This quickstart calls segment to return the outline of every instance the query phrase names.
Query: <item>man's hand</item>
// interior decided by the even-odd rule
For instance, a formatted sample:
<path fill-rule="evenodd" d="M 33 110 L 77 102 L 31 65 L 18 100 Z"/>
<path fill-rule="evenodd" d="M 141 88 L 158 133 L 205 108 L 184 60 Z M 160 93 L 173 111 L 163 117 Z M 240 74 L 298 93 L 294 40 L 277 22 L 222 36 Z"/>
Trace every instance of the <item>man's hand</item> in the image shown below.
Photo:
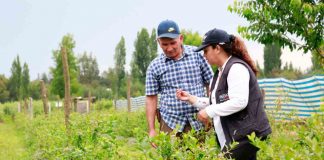
<path fill-rule="evenodd" d="M 149 133 L 149 137 L 151 138 L 157 135 L 156 131 L 153 129 L 154 130 L 150 130 Z M 155 143 L 151 142 L 151 146 L 155 148 L 157 148 L 157 145 Z"/>

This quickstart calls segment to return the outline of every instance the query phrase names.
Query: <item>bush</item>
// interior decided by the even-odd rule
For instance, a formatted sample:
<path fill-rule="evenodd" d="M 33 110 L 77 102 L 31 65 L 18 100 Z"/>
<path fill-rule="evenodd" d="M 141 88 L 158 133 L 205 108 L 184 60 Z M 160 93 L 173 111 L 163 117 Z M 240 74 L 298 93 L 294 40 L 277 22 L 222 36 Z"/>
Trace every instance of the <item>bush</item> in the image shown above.
<path fill-rule="evenodd" d="M 14 112 L 9 106 L 5 106 L 3 109 L 3 113 L 6 115 L 13 115 L 14 113 Z"/>
<path fill-rule="evenodd" d="M 98 110 L 109 109 L 113 107 L 113 101 L 111 100 L 101 99 L 103 100 L 100 100 L 95 103 L 94 102 L 94 106 L 93 104 L 95 110 Z"/>

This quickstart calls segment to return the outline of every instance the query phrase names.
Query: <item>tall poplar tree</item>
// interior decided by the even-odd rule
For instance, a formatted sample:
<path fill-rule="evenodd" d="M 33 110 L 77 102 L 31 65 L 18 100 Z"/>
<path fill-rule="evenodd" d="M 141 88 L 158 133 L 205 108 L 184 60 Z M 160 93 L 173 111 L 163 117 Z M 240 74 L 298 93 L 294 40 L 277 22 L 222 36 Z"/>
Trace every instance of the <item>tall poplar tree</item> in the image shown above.
<path fill-rule="evenodd" d="M 146 76 L 146 72 L 147 68 L 152 60 L 157 56 L 157 46 L 155 29 L 152 30 L 152 35 L 150 36 L 147 30 L 148 29 L 142 28 L 140 32 L 137 33 L 137 37 L 134 43 L 135 49 L 132 56 L 131 65 L 132 87 L 132 96 L 136 96 L 143 95 L 144 93 L 144 87 Z"/>
<path fill-rule="evenodd" d="M 85 52 L 80 56 L 78 58 L 78 62 L 79 76 L 78 76 L 80 83 L 87 84 L 91 84 L 93 81 L 98 80 L 99 80 L 99 71 L 98 64 L 96 58 L 91 55 L 93 54 L 88 54 Z"/>
<path fill-rule="evenodd" d="M 7 89 L 8 84 L 8 80 L 5 76 L 0 74 L 0 103 L 2 103 L 8 100 L 9 98 L 9 91 Z"/>
<path fill-rule="evenodd" d="M 274 44 L 269 44 L 265 45 L 264 50 L 264 74 L 269 77 L 270 76 L 271 78 L 271 72 L 275 69 L 280 70 L 281 66 L 281 59 L 280 59 L 282 52 L 280 46 L 276 43 L 272 43 Z"/>
<path fill-rule="evenodd" d="M 15 58 L 12 64 L 11 71 L 11 77 L 9 79 L 9 85 L 10 99 L 13 100 L 21 100 L 21 96 L 20 92 L 21 88 L 22 70 L 22 67 L 21 67 L 19 55 L 17 55 L 16 60 Z"/>
<path fill-rule="evenodd" d="M 30 80 L 29 69 L 27 63 L 24 63 L 22 72 L 21 87 L 21 95 L 23 99 L 27 99 L 30 95 L 30 91 L 29 93 L 30 87 Z"/>
<path fill-rule="evenodd" d="M 115 49 L 114 59 L 115 63 L 115 73 L 117 77 L 116 80 L 116 84 L 114 87 L 114 93 L 115 93 L 117 98 L 122 97 L 126 97 L 126 89 L 125 91 L 126 81 L 125 71 L 126 57 L 125 41 L 124 37 L 121 37 L 121 39 L 117 45 Z"/>
<path fill-rule="evenodd" d="M 64 87 L 63 67 L 62 60 L 61 47 L 65 48 L 67 55 L 69 70 L 71 86 L 71 94 L 76 93 L 79 85 L 77 79 L 78 71 L 76 58 L 73 50 L 75 46 L 75 41 L 73 40 L 73 36 L 70 34 L 66 34 L 62 39 L 59 49 L 53 51 L 53 59 L 55 63 L 54 67 L 50 69 L 53 79 L 52 78 L 50 89 L 51 93 L 56 94 L 54 95 L 59 95 L 59 97 L 63 99 L 65 90 Z"/>

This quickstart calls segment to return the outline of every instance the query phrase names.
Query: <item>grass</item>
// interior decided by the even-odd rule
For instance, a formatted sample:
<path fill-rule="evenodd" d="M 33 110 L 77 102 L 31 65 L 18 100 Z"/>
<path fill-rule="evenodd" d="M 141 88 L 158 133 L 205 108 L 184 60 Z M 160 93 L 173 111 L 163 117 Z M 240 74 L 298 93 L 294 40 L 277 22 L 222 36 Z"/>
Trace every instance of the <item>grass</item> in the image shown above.
<path fill-rule="evenodd" d="M 23 141 L 19 138 L 21 137 L 17 132 L 14 124 L 12 123 L 10 123 L 0 122 L 0 159 L 11 160 L 22 159 L 26 158 L 27 153 L 24 146 Z"/>

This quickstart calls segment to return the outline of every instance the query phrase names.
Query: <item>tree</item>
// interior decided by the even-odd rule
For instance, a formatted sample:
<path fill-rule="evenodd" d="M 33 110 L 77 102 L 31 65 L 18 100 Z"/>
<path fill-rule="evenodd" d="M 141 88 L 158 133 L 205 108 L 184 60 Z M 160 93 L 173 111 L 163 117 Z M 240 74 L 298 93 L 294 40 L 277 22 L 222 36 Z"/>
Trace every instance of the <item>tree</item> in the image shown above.
<path fill-rule="evenodd" d="M 267 76 L 271 76 L 270 73 L 275 69 L 280 70 L 281 66 L 281 61 L 280 57 L 282 53 L 280 46 L 276 43 L 272 43 L 274 44 L 269 44 L 265 45 L 264 50 L 264 74 Z"/>
<path fill-rule="evenodd" d="M 9 80 L 9 85 L 10 99 L 13 100 L 21 100 L 21 96 L 20 92 L 21 90 L 21 86 L 22 70 L 20 62 L 19 55 L 14 60 L 12 64 L 11 71 L 11 76 Z"/>
<path fill-rule="evenodd" d="M 323 58 L 324 54 L 320 50 L 321 46 L 323 46 L 323 26 L 324 6 L 323 1 L 319 0 L 262 0 L 264 1 L 256 0 L 251 0 L 247 1 L 235 1 L 233 5 L 228 7 L 228 11 L 236 13 L 250 22 L 248 26 L 238 26 L 238 32 L 248 39 L 255 40 L 264 44 L 271 44 L 278 41 L 280 46 L 287 46 L 291 49 L 302 49 L 305 53 L 309 51 L 314 51 Z M 295 40 L 296 37 L 300 39 Z"/>
<path fill-rule="evenodd" d="M 157 55 L 158 48 L 157 48 L 158 46 L 156 38 L 157 39 L 156 32 L 155 28 L 154 30 L 153 28 L 151 33 L 149 47 L 150 45 L 150 51 L 151 55 L 150 53 L 151 58 L 149 59 L 153 60 L 156 56 L 157 58 Z"/>
<path fill-rule="evenodd" d="M 156 31 L 153 29 L 151 37 L 149 34 L 147 30 L 148 29 L 142 28 L 140 32 L 137 33 L 137 39 L 136 39 L 134 44 L 135 48 L 135 50 L 133 53 L 131 64 L 131 68 L 132 82 L 132 91 L 141 92 L 139 93 L 144 94 L 144 85 L 146 77 L 146 72 L 147 68 L 150 63 L 157 55 L 157 45 L 156 45 L 152 43 L 156 43 L 156 34 L 152 34 Z M 137 85 L 133 85 L 134 84 L 139 84 Z"/>
<path fill-rule="evenodd" d="M 115 49 L 115 53 L 114 57 L 115 63 L 115 72 L 117 77 L 115 87 L 116 88 L 114 93 L 116 93 L 116 97 L 118 98 L 122 95 L 124 97 L 126 97 L 126 92 L 121 90 L 123 85 L 124 87 L 126 83 L 125 71 L 126 57 L 125 41 L 124 37 L 121 37 L 121 39 L 117 45 Z"/>
<path fill-rule="evenodd" d="M 312 53 L 312 65 L 313 63 L 312 69 L 313 73 L 318 74 L 324 74 L 324 58 L 322 57 L 314 51 Z M 324 44 L 320 50 L 321 50 L 321 55 L 324 55 Z"/>
<path fill-rule="evenodd" d="M 9 98 L 9 91 L 7 90 L 8 80 L 4 75 L 0 75 L 0 103 L 2 103 L 8 100 Z"/>
<path fill-rule="evenodd" d="M 262 68 L 260 66 L 257 60 L 256 62 L 256 66 L 258 70 L 258 73 L 257 77 L 260 78 L 265 78 L 264 72 Z"/>
<path fill-rule="evenodd" d="M 78 87 L 79 85 L 77 80 L 77 76 L 78 72 L 76 58 L 74 54 L 73 50 L 75 46 L 75 42 L 71 34 L 66 34 L 62 39 L 59 49 L 53 51 L 53 59 L 55 63 L 55 67 L 50 69 L 53 78 L 51 82 L 50 90 L 52 94 L 58 95 L 61 99 L 62 97 L 63 99 L 65 90 L 64 87 L 63 67 L 62 60 L 61 47 L 65 48 L 67 55 L 68 64 L 69 68 L 69 72 L 71 84 L 71 93 L 77 93 Z"/>
<path fill-rule="evenodd" d="M 290 64 L 286 63 L 285 64 L 283 68 L 284 69 L 273 69 L 271 72 L 272 77 L 283 77 L 287 79 L 294 80 L 298 79 L 303 78 L 304 74 L 298 69 L 295 69 L 292 64 L 292 62 L 288 63 Z"/>
<path fill-rule="evenodd" d="M 187 45 L 199 46 L 201 44 L 202 40 L 202 39 L 198 32 L 192 32 L 191 30 L 187 30 L 183 29 L 181 32 L 181 33 L 184 37 L 183 43 Z"/>
<path fill-rule="evenodd" d="M 115 73 L 114 68 L 108 68 L 108 71 L 104 71 L 102 76 L 104 80 L 106 87 L 111 88 L 109 89 L 113 89 L 115 84 L 116 84 L 117 78 L 116 71 Z"/>
<path fill-rule="evenodd" d="M 29 87 L 30 85 L 29 90 L 29 97 L 30 95 L 33 99 L 37 100 L 41 98 L 41 86 L 39 80 L 33 80 L 35 81 L 31 81 Z"/>
<path fill-rule="evenodd" d="M 21 95 L 23 99 L 27 99 L 29 96 L 30 79 L 29 73 L 29 69 L 27 64 L 25 63 L 24 62 L 22 74 L 21 85 Z"/>
<path fill-rule="evenodd" d="M 90 84 L 95 80 L 99 80 L 99 70 L 97 61 L 95 57 L 92 57 L 92 54 L 88 55 L 85 51 L 78 59 L 79 79 L 80 83 L 86 84 Z"/>
<path fill-rule="evenodd" d="M 42 79 L 45 84 L 49 83 L 49 78 L 48 78 L 46 73 L 42 73 L 41 77 L 41 81 Z"/>

